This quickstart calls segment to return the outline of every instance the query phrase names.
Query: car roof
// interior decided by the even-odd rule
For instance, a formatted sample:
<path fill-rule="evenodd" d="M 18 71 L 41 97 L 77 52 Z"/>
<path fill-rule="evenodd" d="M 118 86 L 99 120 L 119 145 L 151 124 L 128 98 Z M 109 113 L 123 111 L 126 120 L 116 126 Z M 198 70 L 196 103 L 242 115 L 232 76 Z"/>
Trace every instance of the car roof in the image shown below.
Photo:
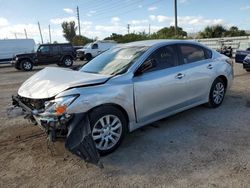
<path fill-rule="evenodd" d="M 71 45 L 72 47 L 72 44 L 70 43 L 56 43 L 54 44 L 42 44 L 39 46 L 46 46 L 44 45 L 49 46 L 62 45 Z"/>
<path fill-rule="evenodd" d="M 136 46 L 149 47 L 161 45 L 174 44 L 182 43 L 187 44 L 192 44 L 201 46 L 205 47 L 207 46 L 205 46 L 200 43 L 196 42 L 193 40 L 182 40 L 162 39 L 158 39 L 156 40 L 147 40 L 132 42 L 119 45 L 119 46 L 124 47 L 131 47 Z"/>

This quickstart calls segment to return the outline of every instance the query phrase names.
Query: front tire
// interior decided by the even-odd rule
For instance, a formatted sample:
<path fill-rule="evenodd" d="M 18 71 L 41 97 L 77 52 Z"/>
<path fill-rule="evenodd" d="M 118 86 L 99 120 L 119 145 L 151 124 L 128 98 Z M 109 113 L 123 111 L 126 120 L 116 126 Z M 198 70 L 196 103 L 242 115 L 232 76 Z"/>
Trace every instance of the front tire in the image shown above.
<path fill-rule="evenodd" d="M 212 108 L 216 108 L 220 106 L 222 103 L 223 102 L 226 90 L 226 87 L 224 82 L 221 78 L 217 78 L 213 83 L 211 88 L 210 90 L 208 106 Z"/>
<path fill-rule="evenodd" d="M 26 59 L 24 60 L 22 60 L 20 64 L 20 66 L 23 71 L 31 71 L 33 68 L 33 64 L 30 60 Z"/>
<path fill-rule="evenodd" d="M 88 53 L 88 55 L 87 53 L 85 57 L 87 61 L 90 61 L 92 59 L 92 55 Z"/>
<path fill-rule="evenodd" d="M 90 121 L 92 136 L 93 139 L 96 147 L 100 155 L 106 155 L 113 152 L 115 150 L 119 147 L 125 135 L 127 128 L 127 121 L 124 115 L 119 109 L 112 106 L 103 106 L 93 110 L 90 114 Z"/>

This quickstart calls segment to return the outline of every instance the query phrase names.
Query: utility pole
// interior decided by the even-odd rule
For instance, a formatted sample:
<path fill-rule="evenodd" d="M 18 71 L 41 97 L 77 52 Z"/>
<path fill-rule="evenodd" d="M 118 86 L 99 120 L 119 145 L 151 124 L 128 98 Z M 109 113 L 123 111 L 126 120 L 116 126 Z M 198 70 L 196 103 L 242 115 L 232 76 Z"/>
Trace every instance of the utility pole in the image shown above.
<path fill-rule="evenodd" d="M 17 35 L 18 34 L 14 33 L 15 37 L 15 39 L 17 39 Z"/>
<path fill-rule="evenodd" d="M 79 36 L 81 36 L 80 22 L 79 9 L 78 5 L 77 7 L 77 14 L 78 24 Z"/>
<path fill-rule="evenodd" d="M 178 27 L 177 22 L 177 0 L 174 0 L 174 5 L 175 19 L 175 34 L 177 37 L 178 34 L 178 30 L 177 32 Z"/>
<path fill-rule="evenodd" d="M 130 24 L 127 24 L 127 29 L 129 35 L 130 32 Z"/>
<path fill-rule="evenodd" d="M 149 29 L 148 33 L 150 34 L 148 34 L 150 37 L 151 31 L 151 24 L 149 24 Z"/>
<path fill-rule="evenodd" d="M 40 26 L 40 23 L 38 21 L 38 26 L 40 34 L 41 40 L 42 45 L 43 43 L 43 38 Z"/>
<path fill-rule="evenodd" d="M 28 38 L 27 35 L 26 29 L 24 29 L 24 31 L 26 39 Z"/>
<path fill-rule="evenodd" d="M 50 45 L 51 43 L 51 35 L 50 24 L 48 25 L 49 31 L 49 35 Z"/>

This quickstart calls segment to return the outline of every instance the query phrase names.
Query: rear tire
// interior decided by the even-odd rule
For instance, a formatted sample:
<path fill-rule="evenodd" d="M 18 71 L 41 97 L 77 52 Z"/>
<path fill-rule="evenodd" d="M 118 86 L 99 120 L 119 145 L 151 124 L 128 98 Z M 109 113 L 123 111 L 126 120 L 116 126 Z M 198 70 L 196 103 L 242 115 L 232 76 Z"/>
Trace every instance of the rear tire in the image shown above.
<path fill-rule="evenodd" d="M 97 149 L 100 155 L 106 155 L 111 153 L 119 147 L 124 137 L 127 130 L 127 121 L 124 115 L 119 109 L 112 106 L 103 106 L 93 110 L 90 114 L 90 118 L 91 134 Z"/>
<path fill-rule="evenodd" d="M 73 59 L 69 56 L 68 56 L 64 58 L 63 61 L 63 65 L 66 67 L 71 67 L 73 64 Z"/>
<path fill-rule="evenodd" d="M 250 69 L 244 69 L 248 72 L 250 72 Z"/>
<path fill-rule="evenodd" d="M 26 59 L 24 60 L 22 60 L 20 64 L 20 66 L 23 71 L 31 71 L 33 68 L 33 64 L 30 60 Z"/>
<path fill-rule="evenodd" d="M 220 106 L 222 103 L 225 95 L 226 89 L 224 81 L 220 78 L 217 78 L 213 83 L 211 88 L 210 90 L 208 106 L 212 108 L 216 108 Z"/>

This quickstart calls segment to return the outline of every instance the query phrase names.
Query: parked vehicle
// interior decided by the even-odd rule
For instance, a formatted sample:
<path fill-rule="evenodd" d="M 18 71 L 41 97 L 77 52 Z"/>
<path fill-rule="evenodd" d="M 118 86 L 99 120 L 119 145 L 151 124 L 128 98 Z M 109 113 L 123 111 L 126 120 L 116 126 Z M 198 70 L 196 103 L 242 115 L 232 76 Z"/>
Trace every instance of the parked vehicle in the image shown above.
<path fill-rule="evenodd" d="M 10 62 L 16 54 L 25 53 L 29 53 L 34 52 L 35 43 L 33 39 L 3 39 L 5 40 L 0 40 L 0 64 L 5 63 L 10 63 Z"/>
<path fill-rule="evenodd" d="M 13 97 L 14 110 L 21 109 L 26 115 L 25 117 L 36 123 L 54 140 L 60 137 L 66 138 L 65 146 L 72 152 L 86 160 L 95 163 L 99 161 L 98 152 L 102 155 L 108 154 L 115 150 L 121 143 L 127 131 L 130 132 L 152 122 L 202 104 L 206 104 L 213 108 L 219 107 L 222 103 L 227 89 L 231 86 L 233 79 L 233 65 L 231 59 L 196 42 L 179 40 L 149 40 L 119 45 L 103 53 L 86 64 L 78 71 L 67 70 L 53 67 L 48 67 L 35 74 L 22 84 L 18 91 L 18 95 Z"/>
<path fill-rule="evenodd" d="M 231 46 L 222 46 L 220 50 L 219 48 L 217 51 L 222 54 L 227 56 L 228 57 L 232 58 L 233 52 L 233 50 Z"/>
<path fill-rule="evenodd" d="M 85 48 L 77 50 L 77 57 L 81 60 L 87 59 L 85 60 L 89 61 L 93 58 L 113 47 L 118 44 L 114 41 L 108 40 L 103 40 L 101 41 L 97 41 L 89 44 L 85 46 Z"/>
<path fill-rule="evenodd" d="M 243 63 L 244 58 L 249 54 L 250 54 L 250 47 L 245 50 L 237 50 L 236 53 L 235 58 L 235 62 L 239 63 Z"/>
<path fill-rule="evenodd" d="M 250 72 L 250 54 L 249 54 L 244 58 L 243 63 L 243 68 L 248 72 Z"/>
<path fill-rule="evenodd" d="M 77 59 L 79 59 L 83 61 L 85 58 L 84 54 L 84 50 L 90 46 L 91 46 L 91 43 L 88 43 L 81 48 L 76 50 L 77 54 Z"/>
<path fill-rule="evenodd" d="M 36 53 L 31 53 L 19 54 L 15 56 L 12 62 L 12 63 L 16 69 L 21 70 L 28 71 L 32 70 L 34 65 L 36 66 L 42 64 L 48 64 L 55 63 L 59 66 L 62 66 L 69 67 L 73 65 L 73 61 L 76 57 L 76 53 L 72 45 L 68 43 L 64 43 L 62 44 L 43 44 L 39 46 Z"/>

